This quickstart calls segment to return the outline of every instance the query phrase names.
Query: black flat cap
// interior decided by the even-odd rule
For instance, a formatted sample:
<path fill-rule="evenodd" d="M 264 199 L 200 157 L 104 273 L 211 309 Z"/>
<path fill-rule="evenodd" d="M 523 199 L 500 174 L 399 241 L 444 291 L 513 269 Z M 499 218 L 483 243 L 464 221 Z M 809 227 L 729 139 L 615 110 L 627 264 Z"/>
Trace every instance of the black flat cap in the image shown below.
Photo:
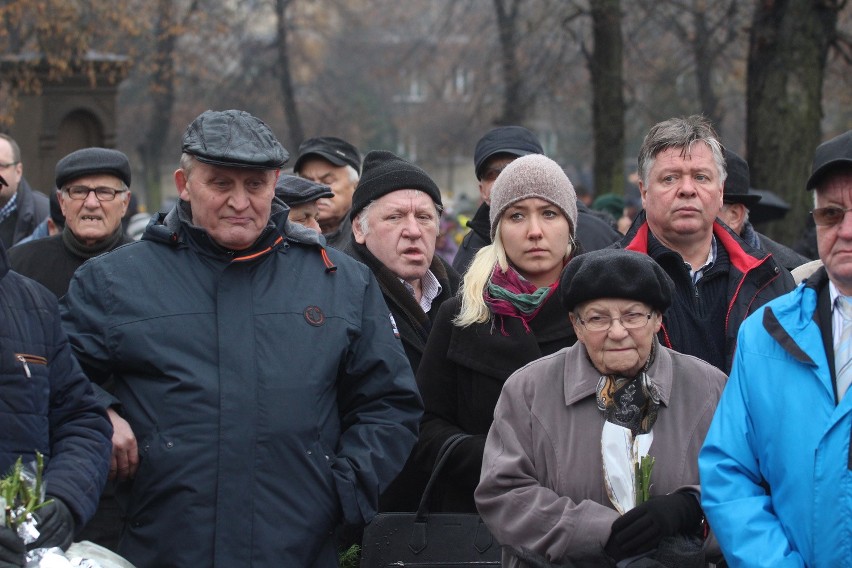
<path fill-rule="evenodd" d="M 298 205 L 314 201 L 320 198 L 333 197 L 334 194 L 328 186 L 314 182 L 310 180 L 293 175 L 281 174 L 278 179 L 275 186 L 275 195 L 284 202 L 289 205 Z"/>
<path fill-rule="evenodd" d="M 723 193 L 723 202 L 728 203 L 742 203 L 749 209 L 755 204 L 761 200 L 761 196 L 750 192 L 750 174 L 749 167 L 746 161 L 735 153 L 725 148 L 722 152 L 726 162 L 727 176 L 724 184 Z"/>
<path fill-rule="evenodd" d="M 298 173 L 305 161 L 313 156 L 318 156 L 339 167 L 347 165 L 352 166 L 360 175 L 361 171 L 361 157 L 357 147 L 337 137 L 326 136 L 310 138 L 301 143 L 299 150 L 299 156 L 294 165 L 293 170 Z"/>
<path fill-rule="evenodd" d="M 544 154 L 543 148 L 535 135 L 526 128 L 518 126 L 503 126 L 492 129 L 481 138 L 477 143 L 474 154 L 475 170 L 477 179 L 481 179 L 486 161 L 495 154 L 506 153 L 519 157 L 531 154 Z"/>
<path fill-rule="evenodd" d="M 57 189 L 61 189 L 70 182 L 81 177 L 90 175 L 105 174 L 113 175 L 120 179 L 126 186 L 131 186 L 131 173 L 129 161 L 126 155 L 118 150 L 94 147 L 77 150 L 70 153 L 58 161 L 55 168 L 55 183 Z"/>
<path fill-rule="evenodd" d="M 557 292 L 567 310 L 572 311 L 579 305 L 592 300 L 608 298 L 636 300 L 648 304 L 663 314 L 671 303 L 674 287 L 672 280 L 655 261 L 648 256 L 637 252 L 623 249 L 602 249 L 580 255 L 571 260 L 563 272 Z"/>
<path fill-rule="evenodd" d="M 196 118 L 187 128 L 183 136 L 182 151 L 195 157 L 198 161 L 209 164 L 228 167 L 262 169 L 280 169 L 290 157 L 288 153 L 278 141 L 272 131 L 263 121 L 244 111 L 236 110 L 217 111 L 207 110 Z"/>
<path fill-rule="evenodd" d="M 852 129 L 843 134 L 825 142 L 818 146 L 815 152 L 813 161 L 812 172 L 807 182 L 806 189 L 809 190 L 816 188 L 824 178 L 824 176 L 832 170 L 841 166 L 852 167 Z"/>

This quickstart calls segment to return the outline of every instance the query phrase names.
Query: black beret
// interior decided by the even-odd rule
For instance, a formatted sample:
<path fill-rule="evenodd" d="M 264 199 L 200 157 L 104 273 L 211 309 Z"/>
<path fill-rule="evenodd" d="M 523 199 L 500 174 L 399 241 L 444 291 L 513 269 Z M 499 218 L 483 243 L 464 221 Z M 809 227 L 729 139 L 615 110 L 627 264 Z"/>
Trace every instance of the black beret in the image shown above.
<path fill-rule="evenodd" d="M 304 162 L 312 156 L 318 156 L 339 167 L 347 165 L 352 166 L 360 175 L 361 167 L 361 157 L 357 147 L 339 138 L 327 136 L 306 139 L 299 147 L 299 155 L 293 167 L 294 171 L 298 173 Z"/>
<path fill-rule="evenodd" d="M 486 161 L 495 154 L 504 153 L 520 157 L 531 154 L 544 154 L 543 148 L 535 135 L 526 128 L 518 126 L 501 126 L 491 130 L 480 139 L 475 147 L 474 158 L 475 172 L 477 179 L 481 179 Z"/>
<path fill-rule="evenodd" d="M 404 189 L 410 189 L 421 190 L 430 196 L 437 206 L 442 206 L 441 195 L 438 187 L 425 171 L 413 164 L 388 151 L 379 150 L 368 153 L 364 159 L 363 170 L 360 180 L 353 194 L 350 219 L 354 219 L 357 214 L 370 203 L 391 192 Z"/>
<path fill-rule="evenodd" d="M 131 183 L 131 173 L 129 161 L 126 155 L 118 150 L 95 147 L 91 147 L 75 151 L 67 155 L 57 162 L 55 169 L 55 180 L 56 188 L 61 189 L 70 182 L 84 176 L 102 174 L 114 175 L 122 181 L 129 187 Z"/>
<path fill-rule="evenodd" d="M 237 110 L 217 111 L 207 110 L 196 118 L 187 128 L 183 136 L 182 151 L 195 157 L 198 161 L 209 164 L 228 167 L 260 169 L 280 169 L 290 157 L 288 153 L 276 138 L 272 131 L 263 121 L 244 111 Z"/>
<path fill-rule="evenodd" d="M 723 149 L 723 153 L 726 163 L 727 176 L 723 188 L 723 202 L 728 203 L 742 203 L 749 209 L 762 199 L 761 195 L 750 192 L 750 171 L 747 162 L 737 154 L 727 149 Z"/>
<path fill-rule="evenodd" d="M 329 197 L 335 196 L 328 186 L 314 182 L 310 180 L 293 175 L 281 174 L 278 179 L 275 186 L 275 195 L 284 202 L 289 205 L 297 205 L 314 201 L 320 198 Z"/>
<path fill-rule="evenodd" d="M 852 129 L 842 134 L 819 145 L 815 151 L 812 167 L 812 172 L 807 182 L 806 189 L 810 190 L 815 188 L 821 183 L 828 172 L 842 166 L 848 168 L 852 167 Z"/>
<path fill-rule="evenodd" d="M 569 311 L 588 301 L 605 298 L 629 299 L 644 302 L 663 314 L 671 303 L 674 287 L 672 280 L 656 262 L 647 255 L 623 249 L 602 249 L 580 255 L 572 259 L 562 273 L 558 290 L 564 306 Z"/>

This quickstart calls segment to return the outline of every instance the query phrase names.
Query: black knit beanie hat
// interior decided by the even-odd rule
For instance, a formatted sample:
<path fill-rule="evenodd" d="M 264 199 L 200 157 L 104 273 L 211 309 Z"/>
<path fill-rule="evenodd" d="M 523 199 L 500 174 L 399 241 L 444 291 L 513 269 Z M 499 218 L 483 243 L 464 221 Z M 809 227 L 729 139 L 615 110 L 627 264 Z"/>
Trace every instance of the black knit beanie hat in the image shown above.
<path fill-rule="evenodd" d="M 360 211 L 370 203 L 393 191 L 408 189 L 420 190 L 428 194 L 438 207 L 442 207 L 441 195 L 438 187 L 425 171 L 413 164 L 388 151 L 379 150 L 369 152 L 364 159 L 361 178 L 353 194 L 350 219 L 354 219 Z"/>

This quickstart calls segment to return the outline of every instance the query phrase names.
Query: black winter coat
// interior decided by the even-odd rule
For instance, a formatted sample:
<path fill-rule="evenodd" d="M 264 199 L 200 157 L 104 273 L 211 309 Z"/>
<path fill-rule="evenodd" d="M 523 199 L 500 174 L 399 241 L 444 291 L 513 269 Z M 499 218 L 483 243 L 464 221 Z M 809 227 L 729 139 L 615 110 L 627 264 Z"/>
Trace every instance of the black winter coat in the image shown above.
<path fill-rule="evenodd" d="M 534 360 L 574 344 L 576 339 L 568 314 L 554 292 L 530 323 L 531 333 L 527 333 L 521 321 L 516 318 L 502 318 L 507 336 L 500 331 L 500 319 L 463 328 L 453 325 L 452 320 L 460 310 L 461 300 L 457 297 L 445 303 L 440 310 L 417 376 L 417 382 L 424 400 L 425 410 L 419 441 L 415 449 L 415 460 L 422 470 L 430 472 L 441 446 L 451 435 L 461 432 L 473 435 L 458 446 L 448 460 L 438 488 L 438 507 L 448 511 L 475 511 L 473 492 L 479 480 L 485 440 L 493 419 L 493 413 L 504 383 L 513 372 Z"/>
<path fill-rule="evenodd" d="M 106 480 L 110 461 L 112 428 L 103 409 L 94 397 L 91 384 L 82 371 L 73 355 L 65 334 L 61 328 L 56 298 L 41 285 L 10 270 L 4 248 L 0 244 L 0 476 L 5 475 L 20 455 L 27 464 L 35 459 L 35 450 L 45 456 L 45 492 L 61 499 L 70 509 L 78 529 L 93 515 Z"/>

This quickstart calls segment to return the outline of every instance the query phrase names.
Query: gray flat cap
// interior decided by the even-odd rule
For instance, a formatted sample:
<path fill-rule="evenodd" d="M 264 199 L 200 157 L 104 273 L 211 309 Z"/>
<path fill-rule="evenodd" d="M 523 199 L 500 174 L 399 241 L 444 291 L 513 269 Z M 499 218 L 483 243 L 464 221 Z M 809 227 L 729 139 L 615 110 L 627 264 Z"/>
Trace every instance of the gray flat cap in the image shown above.
<path fill-rule="evenodd" d="M 199 162 L 228 167 L 263 169 L 280 169 L 290 157 L 288 153 L 276 138 L 272 131 L 263 121 L 244 111 L 236 110 L 216 111 L 208 110 L 197 117 L 187 128 L 183 136 L 182 151 L 195 157 Z"/>
<path fill-rule="evenodd" d="M 323 197 L 333 197 L 334 194 L 328 186 L 314 182 L 310 180 L 293 175 L 281 174 L 278 179 L 275 186 L 275 195 L 288 205 L 298 205 L 311 202 Z"/>

